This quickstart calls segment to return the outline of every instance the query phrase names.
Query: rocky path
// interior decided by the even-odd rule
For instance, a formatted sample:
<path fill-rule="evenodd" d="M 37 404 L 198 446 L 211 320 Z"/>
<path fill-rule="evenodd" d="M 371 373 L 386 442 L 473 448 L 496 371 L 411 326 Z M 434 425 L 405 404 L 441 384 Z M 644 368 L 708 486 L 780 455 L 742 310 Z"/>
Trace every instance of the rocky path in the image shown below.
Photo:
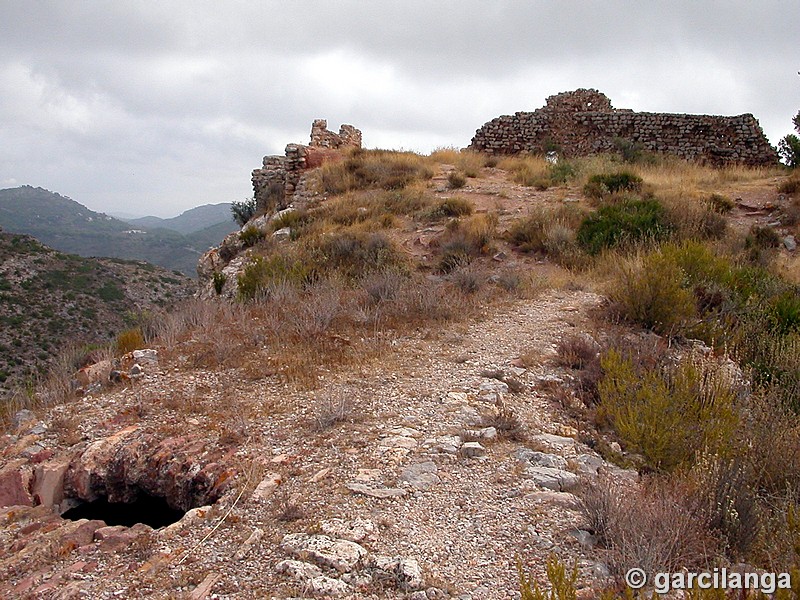
<path fill-rule="evenodd" d="M 42 507 L 1 509 L 1 550 L 2 597 L 58 597 L 129 598 L 258 598 L 271 597 L 436 598 L 493 599 L 518 597 L 517 562 L 541 578 L 546 558 L 554 552 L 567 561 L 578 560 L 584 585 L 604 576 L 603 565 L 594 562 L 573 491 L 581 474 L 592 474 L 603 461 L 575 439 L 576 431 L 564 423 L 547 391 L 562 375 L 549 359 L 560 336 L 585 328 L 588 310 L 601 300 L 594 294 L 572 291 L 548 291 L 536 299 L 516 301 L 483 318 L 397 339 L 378 361 L 327 377 L 315 391 L 298 391 L 273 379 L 248 381 L 235 371 L 188 371 L 163 364 L 151 368 L 137 385 L 77 401 L 84 441 L 67 448 L 50 425 L 44 433 L 6 437 L 3 474 L 18 466 L 31 442 L 50 449 L 55 458 L 83 453 L 90 443 L 100 472 L 104 456 L 117 456 L 132 437 L 150 435 L 166 448 L 165 438 L 184 439 L 182 449 L 203 435 L 231 448 L 224 454 L 196 446 L 197 463 L 212 460 L 239 470 L 220 500 L 210 508 L 191 510 L 180 522 L 154 532 L 143 526 L 108 530 L 102 522 L 65 522 Z M 220 410 L 240 415 L 242 431 L 238 439 L 219 431 Z M 524 436 L 504 436 L 508 421 L 497 416 L 500 405 L 523 426 Z M 19 560 L 22 554 L 37 552 L 45 557 L 31 565 Z M 66 546 L 61 542 L 77 528 L 82 528 L 80 539 Z M 330 422 L 320 422 L 321 407 L 335 408 Z"/>

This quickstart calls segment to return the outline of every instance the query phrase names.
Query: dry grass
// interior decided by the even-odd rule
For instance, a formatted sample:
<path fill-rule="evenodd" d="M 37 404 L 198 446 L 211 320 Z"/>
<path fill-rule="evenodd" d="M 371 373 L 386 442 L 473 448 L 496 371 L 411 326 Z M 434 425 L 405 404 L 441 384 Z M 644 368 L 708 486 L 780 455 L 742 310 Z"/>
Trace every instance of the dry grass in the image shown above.
<path fill-rule="evenodd" d="M 614 576 L 623 576 L 630 568 L 639 567 L 650 575 L 656 572 L 673 572 L 683 569 L 701 569 L 713 566 L 721 553 L 721 545 L 710 529 L 707 516 L 700 506 L 694 504 L 686 492 L 665 479 L 653 478 L 641 484 L 616 480 L 603 476 L 592 482 L 586 482 L 580 494 L 584 510 L 593 531 L 605 551 L 605 558 Z"/>

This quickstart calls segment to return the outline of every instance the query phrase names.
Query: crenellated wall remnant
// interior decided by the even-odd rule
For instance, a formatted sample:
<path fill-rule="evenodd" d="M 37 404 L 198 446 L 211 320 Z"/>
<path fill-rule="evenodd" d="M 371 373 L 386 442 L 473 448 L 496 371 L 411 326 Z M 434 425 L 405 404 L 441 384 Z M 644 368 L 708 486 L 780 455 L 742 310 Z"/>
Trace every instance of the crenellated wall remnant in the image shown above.
<path fill-rule="evenodd" d="M 286 146 L 284 156 L 277 155 L 265 156 L 262 163 L 262 167 L 252 172 L 252 181 L 255 199 L 262 210 L 282 209 L 289 205 L 294 197 L 304 171 L 320 165 L 331 156 L 331 152 L 351 148 L 361 148 L 362 140 L 361 131 L 351 125 L 342 124 L 338 134 L 328 130 L 326 120 L 317 119 L 312 124 L 310 145 L 306 145 L 291 143 Z"/>
<path fill-rule="evenodd" d="M 544 153 L 553 150 L 566 157 L 582 156 L 616 151 L 621 142 L 635 145 L 645 151 L 670 155 L 719 166 L 730 164 L 767 165 L 778 163 L 778 155 L 765 136 L 754 115 L 721 116 L 638 112 L 613 108 L 608 97 L 595 89 L 581 89 L 548 97 L 545 106 L 532 112 L 520 112 L 495 118 L 476 131 L 469 148 L 491 154 Z"/>

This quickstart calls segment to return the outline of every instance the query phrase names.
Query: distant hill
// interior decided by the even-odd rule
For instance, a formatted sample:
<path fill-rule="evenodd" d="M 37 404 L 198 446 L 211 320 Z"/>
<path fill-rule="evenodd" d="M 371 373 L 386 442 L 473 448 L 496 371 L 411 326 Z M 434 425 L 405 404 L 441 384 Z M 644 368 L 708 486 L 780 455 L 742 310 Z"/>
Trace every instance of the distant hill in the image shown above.
<path fill-rule="evenodd" d="M 23 187 L 0 190 L 0 226 L 8 232 L 27 234 L 58 250 L 86 257 L 110 257 L 145 261 L 194 277 L 198 258 L 209 246 L 218 244 L 225 235 L 237 228 L 231 218 L 229 205 L 209 205 L 190 210 L 170 220 L 147 217 L 183 230 L 164 228 L 163 224 L 156 226 L 133 224 L 93 211 L 73 200 L 41 188 Z M 224 214 L 228 215 L 226 224 L 216 218 Z"/>
<path fill-rule="evenodd" d="M 30 236 L 0 232 L 0 394 L 12 384 L 43 369 L 67 343 L 87 344 L 105 342 L 114 338 L 124 327 L 130 327 L 132 317 L 144 311 L 151 312 L 189 296 L 194 292 L 195 284 L 191 279 L 148 263 L 113 259 L 94 259 L 65 254 L 43 245 Z"/>
<path fill-rule="evenodd" d="M 231 203 L 221 203 L 217 204 L 208 204 L 190 209 L 175 217 L 165 219 L 153 216 L 130 219 L 121 219 L 132 225 L 143 228 L 159 228 L 172 230 L 185 235 L 191 234 L 215 226 L 228 229 L 227 233 L 233 232 L 237 228 L 232 218 Z M 220 242 L 221 238 L 214 243 Z"/>

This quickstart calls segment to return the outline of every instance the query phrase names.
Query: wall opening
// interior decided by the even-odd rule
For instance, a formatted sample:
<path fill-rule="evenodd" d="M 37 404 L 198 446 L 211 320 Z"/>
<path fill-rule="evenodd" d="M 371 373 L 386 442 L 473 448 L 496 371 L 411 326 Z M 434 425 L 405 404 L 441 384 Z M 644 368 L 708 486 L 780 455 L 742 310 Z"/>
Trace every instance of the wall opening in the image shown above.
<path fill-rule="evenodd" d="M 102 496 L 93 501 L 80 504 L 68 510 L 62 514 L 63 518 L 71 520 L 87 519 L 104 521 L 109 526 L 120 525 L 130 527 L 138 523 L 142 523 L 156 529 L 175 523 L 184 516 L 185 511 L 172 508 L 164 498 L 140 492 L 136 499 L 132 502 L 109 502 L 107 497 Z"/>

